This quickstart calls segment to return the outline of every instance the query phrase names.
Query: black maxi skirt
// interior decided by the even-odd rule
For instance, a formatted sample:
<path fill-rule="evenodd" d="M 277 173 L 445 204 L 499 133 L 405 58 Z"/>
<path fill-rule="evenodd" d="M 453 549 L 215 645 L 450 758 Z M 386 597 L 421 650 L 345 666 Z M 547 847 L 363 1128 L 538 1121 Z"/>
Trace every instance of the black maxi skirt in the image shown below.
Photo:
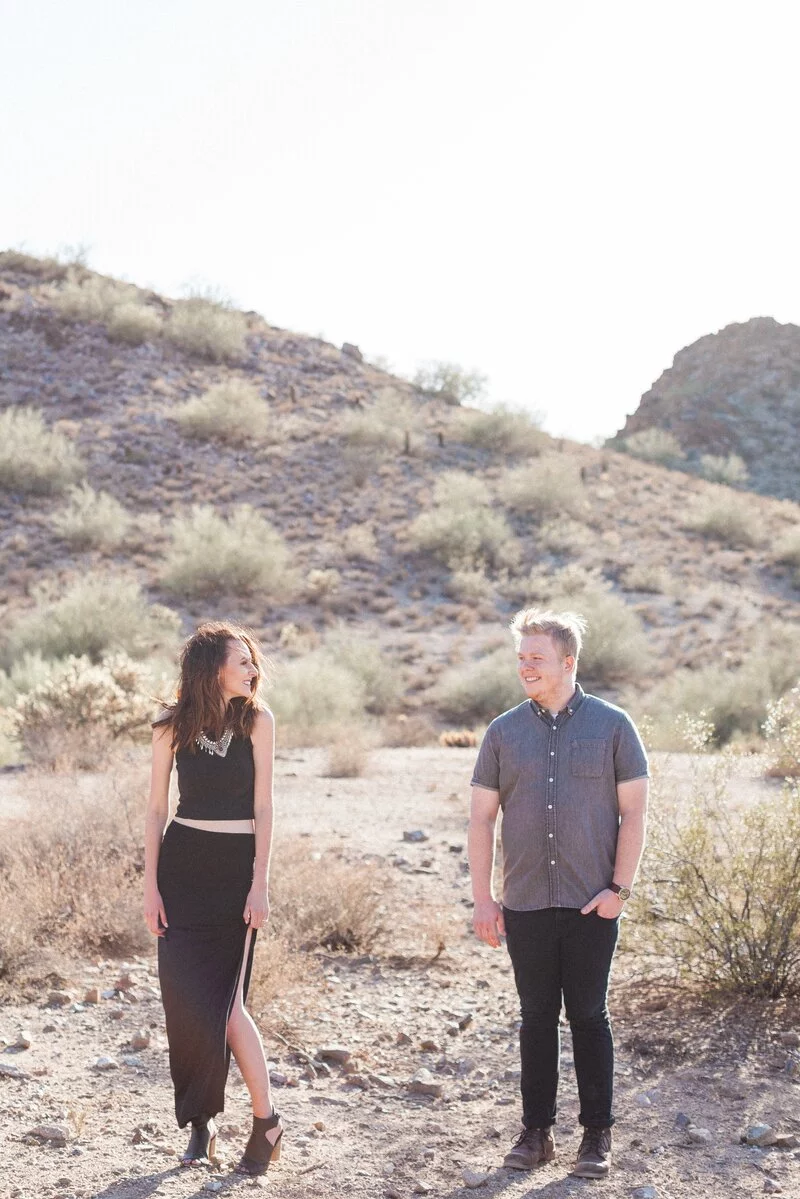
<path fill-rule="evenodd" d="M 172 821 L 165 832 L 158 858 L 158 884 L 169 926 L 158 942 L 158 969 L 165 1015 L 177 1121 L 181 1128 L 194 1119 L 211 1117 L 224 1110 L 224 1093 L 230 1061 L 230 1048 L 227 1042 L 227 1025 L 243 966 L 243 998 L 247 995 L 257 930 L 250 935 L 247 962 L 243 962 L 249 927 L 242 918 L 251 883 L 256 840 L 253 834 L 221 833 L 202 830 Z"/>

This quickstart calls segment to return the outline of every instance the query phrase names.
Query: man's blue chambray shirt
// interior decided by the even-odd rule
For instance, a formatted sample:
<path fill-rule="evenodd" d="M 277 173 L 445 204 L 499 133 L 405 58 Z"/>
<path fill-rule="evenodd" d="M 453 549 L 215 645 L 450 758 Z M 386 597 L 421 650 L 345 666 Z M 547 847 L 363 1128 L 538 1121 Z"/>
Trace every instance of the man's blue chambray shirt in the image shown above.
<path fill-rule="evenodd" d="M 476 763 L 471 785 L 499 792 L 502 811 L 503 903 L 507 908 L 524 911 L 555 907 L 580 908 L 613 880 L 619 820 L 616 784 L 649 776 L 646 752 L 634 723 L 621 708 L 588 694 L 578 685 L 567 706 L 554 716 L 530 699 L 497 717 L 487 728 Z"/>

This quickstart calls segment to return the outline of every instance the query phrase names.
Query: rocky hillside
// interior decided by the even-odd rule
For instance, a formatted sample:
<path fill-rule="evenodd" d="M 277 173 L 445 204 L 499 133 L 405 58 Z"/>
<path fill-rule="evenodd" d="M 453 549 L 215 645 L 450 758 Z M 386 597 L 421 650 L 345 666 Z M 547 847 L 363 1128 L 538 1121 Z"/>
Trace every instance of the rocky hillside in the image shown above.
<path fill-rule="evenodd" d="M 652 428 L 671 431 L 687 455 L 687 466 L 696 465 L 703 454 L 724 455 L 735 454 L 743 459 L 749 471 L 748 485 L 762 494 L 800 500 L 800 473 L 797 468 L 797 449 L 800 438 L 800 327 L 763 317 L 731 325 L 684 348 L 676 355 L 673 363 L 645 395 L 618 435 L 618 440 Z"/>
<path fill-rule="evenodd" d="M 679 672 L 692 683 L 713 666 L 735 681 L 756 650 L 767 655 L 777 639 L 785 647 L 781 679 L 756 666 L 760 689 L 780 690 L 793 681 L 800 600 L 793 557 L 776 551 L 799 530 L 797 506 L 738 492 L 619 453 L 551 439 L 508 413 L 489 420 L 441 395 L 422 392 L 362 360 L 355 346 L 338 347 L 272 326 L 254 313 L 241 314 L 241 348 L 216 355 L 169 338 L 177 303 L 80 270 L 11 254 L 0 255 L 0 411 L 34 409 L 71 441 L 85 467 L 85 483 L 119 502 L 134 523 L 118 545 L 76 545 L 59 524 L 67 493 L 39 494 L 7 481 L 0 489 L 0 562 L 5 580 L 0 606 L 3 635 L 39 603 L 37 586 L 48 581 L 60 595 L 78 579 L 102 574 L 135 579 L 148 599 L 176 610 L 185 633 L 201 618 L 226 615 L 254 626 L 277 658 L 309 648 L 342 623 L 381 648 L 396 686 L 395 709 L 452 723 L 482 718 L 493 704 L 441 703 L 440 688 L 462 670 L 467 694 L 482 685 L 510 614 L 524 602 L 568 601 L 589 611 L 591 628 L 583 679 L 613 695 L 644 695 Z M 771 400 L 762 389 L 759 412 L 772 412 L 775 462 L 788 444 L 790 363 L 795 330 L 753 321 L 700 343 L 676 358 L 673 390 L 655 389 L 639 413 L 671 411 L 679 431 L 703 428 L 718 449 L 734 446 L 743 454 L 762 427 L 747 414 L 744 383 L 705 424 L 688 413 L 703 412 L 717 342 L 730 346 L 730 380 L 749 363 L 770 361 Z M 200 504 L 231 517 L 244 503 L 268 522 L 285 544 L 294 584 L 280 592 L 238 580 L 199 593 L 167 586 L 164 565 L 180 519 Z M 270 428 L 228 440 L 225 435 L 234 410 L 204 436 L 189 436 L 177 418 L 187 401 L 231 381 L 255 389 L 268 408 Z M 100 294 L 97 314 L 83 301 Z M 476 661 L 485 674 L 468 675 Z M 691 402 L 684 387 L 695 378 Z"/>

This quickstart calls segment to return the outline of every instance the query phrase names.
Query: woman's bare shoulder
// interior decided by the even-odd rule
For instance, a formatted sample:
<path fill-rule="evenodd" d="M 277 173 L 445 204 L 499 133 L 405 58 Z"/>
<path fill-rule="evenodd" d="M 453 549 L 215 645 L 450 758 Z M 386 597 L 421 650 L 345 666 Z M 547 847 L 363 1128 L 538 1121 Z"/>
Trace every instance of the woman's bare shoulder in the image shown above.
<path fill-rule="evenodd" d="M 275 723 L 274 716 L 271 710 L 266 707 L 262 707 L 256 713 L 251 732 L 251 739 L 270 736 L 271 737 L 274 731 Z"/>

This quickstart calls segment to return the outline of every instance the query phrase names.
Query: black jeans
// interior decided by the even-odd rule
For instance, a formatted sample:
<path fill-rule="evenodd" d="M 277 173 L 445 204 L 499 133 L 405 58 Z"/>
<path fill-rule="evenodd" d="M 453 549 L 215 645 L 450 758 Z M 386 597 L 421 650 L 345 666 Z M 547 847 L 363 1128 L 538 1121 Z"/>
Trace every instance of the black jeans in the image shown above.
<path fill-rule="evenodd" d="M 607 920 L 593 912 L 586 916 L 572 908 L 550 908 L 533 911 L 504 910 L 507 942 L 521 1004 L 522 1021 L 520 1035 L 523 1124 L 527 1127 L 547 1127 L 555 1122 L 560 1052 L 559 1019 L 563 999 L 572 1033 L 575 1066 L 580 1102 L 579 1122 L 584 1126 L 612 1126 L 614 1048 L 607 1004 L 607 993 L 611 964 L 618 937 L 618 920 Z"/>

